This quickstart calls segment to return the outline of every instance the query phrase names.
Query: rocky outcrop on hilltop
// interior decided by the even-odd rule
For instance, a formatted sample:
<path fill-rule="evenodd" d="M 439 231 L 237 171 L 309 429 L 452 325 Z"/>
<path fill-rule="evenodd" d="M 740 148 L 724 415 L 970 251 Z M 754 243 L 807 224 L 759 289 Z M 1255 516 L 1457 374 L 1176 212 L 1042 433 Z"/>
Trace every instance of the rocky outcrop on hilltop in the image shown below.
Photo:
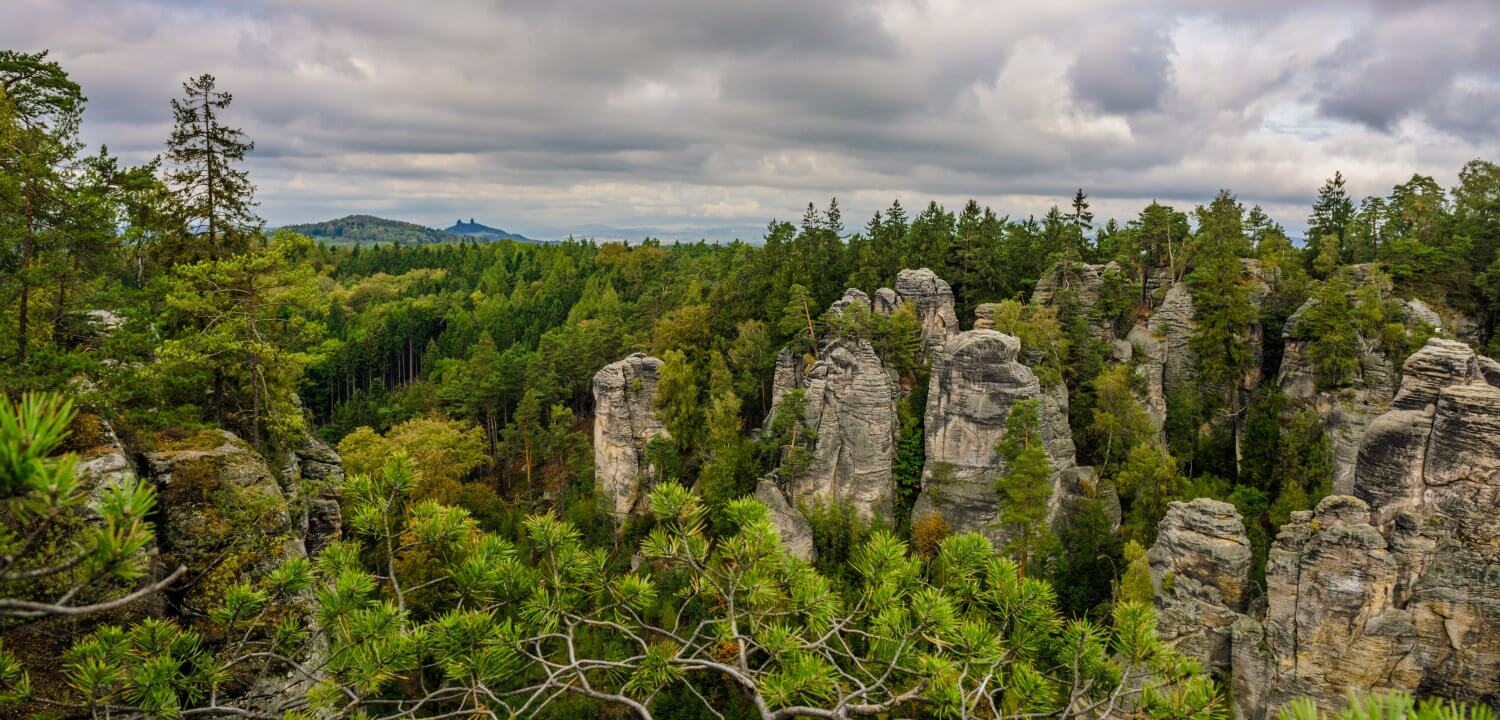
<path fill-rule="evenodd" d="M 1159 586 L 1164 634 L 1184 625 L 1223 629 L 1228 609 L 1227 658 L 1240 718 L 1265 718 L 1292 697 L 1307 697 L 1326 710 L 1338 709 L 1349 691 L 1396 690 L 1495 704 L 1500 697 L 1500 621 L 1500 525 L 1500 387 L 1491 384 L 1482 369 L 1489 364 L 1460 342 L 1435 339 L 1405 361 L 1401 386 L 1389 409 L 1374 419 L 1361 439 L 1353 472 L 1353 496 L 1333 495 L 1320 502 L 1316 510 L 1293 513 L 1268 555 L 1264 613 L 1252 613 L 1226 602 L 1223 607 L 1183 602 L 1175 587 Z M 1151 561 L 1189 557 L 1187 565 L 1219 567 L 1234 583 L 1242 571 L 1215 558 L 1216 551 L 1181 542 L 1175 524 L 1164 521 Z M 1213 629 L 1211 664 L 1222 671 L 1226 633 Z"/>
<path fill-rule="evenodd" d="M 911 303 L 920 323 L 924 347 L 929 356 L 940 351 L 947 340 L 959 332 L 959 323 L 956 315 L 954 297 L 950 285 L 928 268 L 900 270 L 897 277 L 895 291 L 902 303 Z"/>
<path fill-rule="evenodd" d="M 642 480 L 648 480 L 651 472 L 645 453 L 647 443 L 654 438 L 668 435 L 666 429 L 655 416 L 653 404 L 662 361 L 638 352 L 598 370 L 593 379 L 595 409 L 593 445 L 596 483 L 609 511 L 618 519 L 630 515 L 642 494 Z"/>
<path fill-rule="evenodd" d="M 1150 572 L 1158 603 L 1158 631 L 1165 640 L 1225 677 L 1231 668 L 1233 626 L 1246 608 L 1252 552 L 1241 518 L 1231 504 L 1203 498 L 1187 502 L 1172 502 L 1159 525 L 1158 538 L 1148 554 Z"/>
<path fill-rule="evenodd" d="M 823 347 L 803 383 L 807 401 L 803 423 L 817 434 L 810 466 L 786 482 L 793 503 L 828 500 L 848 503 L 861 517 L 890 516 L 894 494 L 892 466 L 898 429 L 897 410 L 899 387 L 893 373 L 886 368 L 868 341 L 856 338 L 835 338 Z"/>

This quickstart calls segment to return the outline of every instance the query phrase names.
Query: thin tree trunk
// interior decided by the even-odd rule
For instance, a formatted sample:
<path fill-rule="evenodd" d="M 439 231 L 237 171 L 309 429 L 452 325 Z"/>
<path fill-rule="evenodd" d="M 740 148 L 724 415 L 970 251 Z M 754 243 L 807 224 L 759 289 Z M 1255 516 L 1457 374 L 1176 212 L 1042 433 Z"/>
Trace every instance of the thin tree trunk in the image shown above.
<path fill-rule="evenodd" d="M 33 187 L 31 183 L 27 183 L 23 198 L 26 231 L 23 240 L 20 279 L 20 289 L 18 313 L 18 335 L 17 364 L 24 365 L 27 360 L 29 325 L 29 306 L 31 287 L 29 272 L 35 250 L 35 221 L 32 197 Z"/>

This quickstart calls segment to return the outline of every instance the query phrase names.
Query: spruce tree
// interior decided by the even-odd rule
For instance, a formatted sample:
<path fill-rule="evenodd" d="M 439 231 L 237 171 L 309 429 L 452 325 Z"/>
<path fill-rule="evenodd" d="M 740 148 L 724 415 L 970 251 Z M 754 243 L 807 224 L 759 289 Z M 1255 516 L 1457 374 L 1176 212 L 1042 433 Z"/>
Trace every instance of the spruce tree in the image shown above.
<path fill-rule="evenodd" d="M 995 449 L 1007 465 L 995 484 L 999 498 L 996 524 L 1006 535 L 1006 550 L 1016 559 L 1021 571 L 1026 572 L 1028 565 L 1050 538 L 1047 523 L 1048 502 L 1051 494 L 1052 462 L 1038 429 L 1037 400 L 1031 399 L 1013 404 L 1006 419 L 1006 430 Z"/>
<path fill-rule="evenodd" d="M 1339 171 L 1334 176 L 1328 179 L 1320 189 L 1308 221 L 1307 251 L 1305 255 L 1309 263 L 1308 269 L 1312 269 L 1311 262 L 1317 258 L 1328 238 L 1343 248 L 1347 230 L 1354 213 L 1354 206 L 1345 189 L 1345 179 Z"/>
<path fill-rule="evenodd" d="M 231 93 L 217 90 L 215 76 L 204 74 L 183 83 L 184 97 L 170 101 L 175 123 L 168 142 L 167 160 L 171 167 L 167 179 L 177 195 L 179 213 L 191 237 L 183 238 L 176 261 L 183 262 L 205 259 L 218 259 L 246 250 L 252 235 L 258 231 L 262 221 L 255 214 L 254 187 L 249 180 L 247 171 L 237 166 L 254 147 L 241 130 L 224 124 L 221 115 L 233 103 Z"/>

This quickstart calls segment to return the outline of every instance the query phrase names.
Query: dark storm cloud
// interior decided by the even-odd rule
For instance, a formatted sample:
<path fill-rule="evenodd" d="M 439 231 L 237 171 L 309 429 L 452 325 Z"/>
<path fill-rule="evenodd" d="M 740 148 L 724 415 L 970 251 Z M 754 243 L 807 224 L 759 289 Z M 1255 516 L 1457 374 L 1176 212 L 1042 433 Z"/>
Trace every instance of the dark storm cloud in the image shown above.
<path fill-rule="evenodd" d="M 772 216 L 796 217 L 807 200 L 838 195 L 851 218 L 901 197 L 907 205 L 976 196 L 1011 214 L 1038 212 L 1085 186 L 1103 216 L 1131 214 L 1152 197 L 1187 204 L 1228 185 L 1247 201 L 1292 208 L 1282 221 L 1298 226 L 1305 202 L 1323 177 L 1343 168 L 1358 192 L 1380 192 L 1415 170 L 1449 179 L 1465 159 L 1495 151 L 1500 55 L 1491 42 L 1500 10 L 1491 2 L 1246 2 L 1211 0 L 1022 3 L 940 0 L 705 2 L 698 0 L 462 0 L 372 3 L 367 0 L 8 0 L 0 47 L 51 49 L 90 94 L 85 138 L 139 161 L 159 152 L 170 125 L 168 102 L 188 75 L 212 71 L 237 97 L 230 116 L 258 142 L 251 164 L 267 219 L 276 224 L 364 211 L 437 224 L 472 215 L 524 230 L 563 234 L 574 228 L 754 228 Z"/>

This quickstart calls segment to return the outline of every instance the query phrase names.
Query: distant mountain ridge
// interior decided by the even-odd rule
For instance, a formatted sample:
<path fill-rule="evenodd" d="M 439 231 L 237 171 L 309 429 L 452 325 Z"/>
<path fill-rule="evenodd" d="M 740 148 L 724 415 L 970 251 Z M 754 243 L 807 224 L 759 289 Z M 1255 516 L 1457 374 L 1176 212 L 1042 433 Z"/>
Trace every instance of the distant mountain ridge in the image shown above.
<path fill-rule="evenodd" d="M 464 240 L 485 241 L 508 239 L 519 242 L 538 242 L 522 235 L 479 224 L 472 219 L 467 223 L 459 222 L 449 229 L 437 229 L 414 223 L 390 219 L 364 214 L 356 214 L 326 221 L 288 225 L 283 227 L 323 242 L 336 245 L 379 244 L 413 245 L 460 242 Z"/>
<path fill-rule="evenodd" d="M 520 242 L 536 242 L 536 241 L 519 234 L 477 223 L 472 217 L 465 223 L 461 218 L 457 219 L 453 225 L 442 231 L 449 234 L 486 239 L 508 239 Z"/>

